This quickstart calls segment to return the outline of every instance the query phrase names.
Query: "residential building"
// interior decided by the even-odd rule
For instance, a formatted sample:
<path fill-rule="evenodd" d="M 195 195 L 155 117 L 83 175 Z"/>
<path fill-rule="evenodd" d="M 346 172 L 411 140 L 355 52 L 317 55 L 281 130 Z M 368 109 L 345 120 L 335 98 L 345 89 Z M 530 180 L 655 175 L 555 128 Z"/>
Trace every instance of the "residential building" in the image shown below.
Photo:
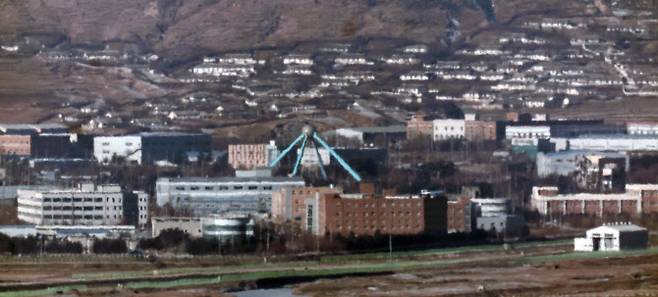
<path fill-rule="evenodd" d="M 40 225 L 119 225 L 128 222 L 141 227 L 145 226 L 148 220 L 148 197 L 146 193 L 138 191 L 128 192 L 123 191 L 119 185 L 107 185 L 81 184 L 76 188 L 45 190 L 28 190 L 18 189 L 17 193 L 18 213 L 18 219 L 25 222 Z"/>
<path fill-rule="evenodd" d="M 162 206 L 169 204 L 176 208 L 191 210 L 195 216 L 203 216 L 211 214 L 239 213 L 246 214 L 265 214 L 271 212 L 271 203 L 272 193 L 283 188 L 290 188 L 305 187 L 304 179 L 297 177 L 270 177 L 254 176 L 252 177 L 235 177 L 213 178 L 194 177 L 178 178 L 159 178 L 156 182 L 157 205 Z"/>
<path fill-rule="evenodd" d="M 279 152 L 273 140 L 268 144 L 231 144 L 228 148 L 228 163 L 235 169 L 253 169 L 261 167 L 268 167 L 273 160 L 278 156 Z"/>
<path fill-rule="evenodd" d="M 108 163 L 117 158 L 121 158 L 128 162 L 140 164 L 144 163 L 149 164 L 158 161 L 167 161 L 176 163 L 180 163 L 185 160 L 189 160 L 192 156 L 196 156 L 210 153 L 211 149 L 211 135 L 200 133 L 164 132 L 146 132 L 135 135 L 117 136 L 102 136 L 94 137 L 94 156 L 100 163 Z"/>
<path fill-rule="evenodd" d="M 630 223 L 613 223 L 594 228 L 586 231 L 586 237 L 582 238 L 574 238 L 574 251 L 617 251 L 637 249 L 647 249 L 648 243 L 649 233 L 647 229 Z"/>
<path fill-rule="evenodd" d="M 533 187 L 531 199 L 531 207 L 544 216 L 585 215 L 603 217 L 607 215 L 614 215 L 623 214 L 633 216 L 645 213 L 654 213 L 658 212 L 658 185 L 650 184 L 627 184 L 624 193 L 602 193 L 604 194 L 593 193 L 558 194 L 558 188 L 553 186 Z"/>
<path fill-rule="evenodd" d="M 463 139 L 465 136 L 465 120 L 461 119 L 437 119 L 433 121 L 433 140 L 436 141 L 446 140 L 453 139 Z"/>
<path fill-rule="evenodd" d="M 301 225 L 306 230 L 316 235 L 321 236 L 328 234 L 339 234 L 346 236 L 353 234 L 357 236 L 371 236 L 376 234 L 411 235 L 426 233 L 445 233 L 447 229 L 447 206 L 445 198 L 435 198 L 425 195 L 409 195 L 376 197 L 372 195 L 360 194 L 348 194 L 326 193 L 306 200 Z"/>
<path fill-rule="evenodd" d="M 496 140 L 496 124 L 495 122 L 475 120 L 466 120 L 464 128 L 465 129 L 464 136 L 466 140 L 473 141 L 481 141 Z"/>

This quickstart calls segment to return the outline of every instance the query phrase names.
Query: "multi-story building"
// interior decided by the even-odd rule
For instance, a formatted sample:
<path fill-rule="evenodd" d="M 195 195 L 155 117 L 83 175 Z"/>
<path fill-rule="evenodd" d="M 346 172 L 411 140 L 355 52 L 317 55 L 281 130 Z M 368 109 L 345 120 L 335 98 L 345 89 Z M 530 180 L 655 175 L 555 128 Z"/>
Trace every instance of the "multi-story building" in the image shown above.
<path fill-rule="evenodd" d="M 407 139 L 412 139 L 418 137 L 431 137 L 433 132 L 433 122 L 430 120 L 426 120 L 423 115 L 414 115 L 406 122 L 406 135 Z"/>
<path fill-rule="evenodd" d="M 370 147 L 379 147 L 386 148 L 393 144 L 406 139 L 406 127 L 401 125 L 395 125 L 397 126 L 375 127 L 345 128 L 342 128 L 335 130 L 335 136 L 341 137 L 355 141 L 362 145 Z M 337 146 L 343 145 L 338 138 L 337 142 Z"/>
<path fill-rule="evenodd" d="M 658 150 L 658 137 L 651 135 L 636 135 L 616 134 L 614 135 L 587 135 L 571 138 L 566 138 L 552 139 L 551 141 L 561 145 L 556 145 L 556 149 L 561 150 L 578 150 L 611 151 L 629 152 L 636 151 L 654 151 Z"/>
<path fill-rule="evenodd" d="M 129 162 L 140 164 L 145 163 L 152 163 L 158 161 L 166 161 L 179 163 L 192 155 L 198 156 L 204 154 L 209 154 L 211 150 L 211 135 L 200 133 L 158 132 L 146 132 L 137 135 L 115 136 L 100 136 L 94 138 L 94 155 L 97 160 L 102 163 L 108 163 L 117 158 L 122 158 Z"/>
<path fill-rule="evenodd" d="M 18 220 L 39 225 L 117 225 L 128 223 L 144 227 L 148 220 L 148 197 L 146 193 L 138 191 L 124 192 L 119 185 L 107 185 L 81 184 L 78 188 L 47 190 L 18 190 Z"/>
<path fill-rule="evenodd" d="M 645 213 L 653 213 L 658 212 L 658 185 L 650 184 L 626 184 L 626 193 L 617 193 L 595 194 L 591 193 L 559 194 L 557 187 L 533 187 L 531 202 L 532 207 L 538 211 L 542 216 L 555 215 L 559 216 L 568 215 L 586 215 L 602 217 L 605 215 L 613 215 L 624 214 L 633 216 Z"/>
<path fill-rule="evenodd" d="M 466 196 L 462 196 L 455 199 L 449 199 L 447 202 L 447 229 L 449 233 L 458 232 L 470 232 L 472 229 L 472 222 L 471 216 L 472 208 L 471 197 Z"/>
<path fill-rule="evenodd" d="M 283 188 L 277 191 L 272 194 L 272 217 L 278 221 L 291 221 L 300 222 L 306 209 L 306 202 L 315 199 L 319 199 L 320 196 L 326 193 L 333 193 L 337 194 L 342 193 L 342 190 L 338 188 L 322 187 L 305 187 L 301 188 Z"/>
<path fill-rule="evenodd" d="M 279 152 L 275 144 L 273 140 L 268 144 L 231 144 L 228 148 L 228 162 L 233 168 L 242 170 L 247 169 L 253 169 L 261 167 L 268 167 L 273 160 L 277 157 Z"/>
<path fill-rule="evenodd" d="M 0 135 L 0 155 L 31 156 L 31 135 Z"/>
<path fill-rule="evenodd" d="M 476 120 L 470 121 L 466 120 L 465 123 L 465 129 L 464 136 L 466 140 L 473 141 L 477 141 L 496 140 L 496 122 L 482 121 Z"/>
<path fill-rule="evenodd" d="M 452 139 L 463 139 L 465 136 L 465 119 L 437 119 L 433 121 L 433 140 L 438 141 Z"/>
<path fill-rule="evenodd" d="M 348 194 L 326 193 L 305 201 L 304 211 L 301 221 L 301 227 L 315 235 L 322 236 L 326 234 L 357 235 L 374 235 L 378 233 L 398 235 L 412 235 L 424 233 L 445 233 L 447 229 L 447 207 L 445 198 L 434 198 L 427 196 L 397 196 L 375 197 L 371 195 L 357 194 Z"/>
<path fill-rule="evenodd" d="M 537 140 L 542 139 L 549 139 L 551 136 L 551 130 L 549 126 L 543 126 L 529 125 L 525 126 L 517 125 L 512 126 L 507 126 L 505 130 L 505 137 L 507 140 L 511 140 L 514 145 L 516 141 L 517 142 L 525 142 L 537 144 Z"/>
<path fill-rule="evenodd" d="M 276 177 L 250 176 L 244 177 L 204 178 L 200 177 L 174 178 L 159 178 L 156 182 L 156 188 L 157 204 L 161 206 L 169 204 L 176 208 L 189 209 L 197 216 L 202 216 L 212 214 L 239 213 L 246 214 L 262 214 L 271 212 L 271 205 L 272 193 L 283 188 L 290 188 L 305 187 L 304 179 L 297 177 Z"/>

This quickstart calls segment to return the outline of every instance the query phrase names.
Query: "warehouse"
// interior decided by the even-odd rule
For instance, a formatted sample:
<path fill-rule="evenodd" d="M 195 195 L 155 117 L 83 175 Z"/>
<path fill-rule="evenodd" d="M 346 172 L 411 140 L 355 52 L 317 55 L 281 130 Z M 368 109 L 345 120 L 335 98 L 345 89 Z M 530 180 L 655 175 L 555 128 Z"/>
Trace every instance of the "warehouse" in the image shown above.
<path fill-rule="evenodd" d="M 614 223 L 591 229 L 586 232 L 586 238 L 574 238 L 574 251 L 617 251 L 633 249 L 646 249 L 648 242 L 648 233 L 647 229 L 630 223 Z"/>

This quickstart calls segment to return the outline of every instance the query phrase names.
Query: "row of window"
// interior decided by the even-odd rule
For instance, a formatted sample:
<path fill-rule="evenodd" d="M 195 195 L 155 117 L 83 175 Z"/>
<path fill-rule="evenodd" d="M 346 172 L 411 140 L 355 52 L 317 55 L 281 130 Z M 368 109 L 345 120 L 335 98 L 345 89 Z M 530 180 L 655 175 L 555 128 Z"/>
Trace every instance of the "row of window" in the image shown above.
<path fill-rule="evenodd" d="M 350 217 L 354 216 L 357 217 L 365 217 L 374 216 L 377 214 L 374 212 L 353 212 L 355 213 L 349 212 L 345 212 L 345 216 Z M 401 211 L 397 211 L 397 216 L 410 216 L 411 212 L 407 211 L 405 212 Z M 396 212 L 391 210 L 390 215 L 392 216 L 396 216 Z M 336 216 L 342 216 L 342 212 L 338 211 L 337 213 L 336 211 Z M 381 216 L 385 216 L 388 214 L 385 212 L 378 214 Z M 415 217 L 419 217 L 421 216 L 421 212 L 417 212 Z"/>
<path fill-rule="evenodd" d="M 94 215 L 96 216 L 88 215 L 53 215 L 51 216 L 46 217 L 46 219 L 59 220 L 83 219 L 90 220 L 92 219 L 97 220 L 103 220 L 103 216 L 101 215 Z M 114 215 L 112 218 L 117 219 L 117 215 Z M 108 214 L 107 219 L 110 219 L 110 216 Z M 120 215 L 118 218 L 120 219 L 121 217 Z"/>
<path fill-rule="evenodd" d="M 95 210 L 97 211 L 101 211 L 103 210 L 103 206 L 89 207 L 91 206 L 86 207 L 82 207 L 60 206 L 44 206 L 43 209 L 48 211 L 53 210 L 78 210 L 91 211 Z M 116 206 L 115 209 L 116 211 Z"/>
<path fill-rule="evenodd" d="M 345 205 L 346 208 L 374 208 L 378 207 L 378 203 L 356 203 L 346 202 Z M 384 202 L 379 204 L 379 207 L 384 208 L 385 208 L 390 205 L 392 207 L 410 207 L 415 206 L 410 202 L 392 202 L 388 203 Z M 416 202 L 414 202 L 416 207 L 420 207 L 422 205 L 420 201 Z M 338 202 L 336 205 L 337 207 L 341 207 L 342 203 Z"/>
<path fill-rule="evenodd" d="M 101 203 L 103 202 L 103 198 L 54 198 L 44 198 L 43 201 L 46 202 L 62 202 L 66 203 L 75 202 L 86 202 L 90 203 L 92 202 L 97 203 Z M 111 198 L 112 203 L 117 203 L 117 202 L 121 203 L 123 201 L 120 199 L 112 198 L 107 197 L 105 200 L 109 203 Z"/>
<path fill-rule="evenodd" d="M 344 226 L 340 225 L 337 225 L 335 229 L 340 230 L 347 229 L 345 230 L 361 229 L 382 230 L 389 230 L 389 227 L 385 225 L 379 227 L 374 225 L 366 226 L 358 226 L 348 225 Z M 416 228 L 420 228 L 420 225 L 416 225 L 416 227 L 409 225 L 405 225 L 403 226 L 391 226 L 390 229 L 393 230 L 408 230 Z"/>
<path fill-rule="evenodd" d="M 227 186 L 216 186 L 218 187 L 210 186 L 206 186 L 202 187 L 198 186 L 190 186 L 189 189 L 191 191 L 200 191 L 198 190 L 212 191 L 216 190 L 219 191 L 227 191 L 231 189 L 231 187 Z M 188 188 L 184 186 L 177 186 L 176 185 L 175 190 L 180 191 L 186 191 Z M 234 186 L 233 185 L 232 190 L 242 190 L 246 188 L 243 186 Z M 258 190 L 258 186 L 253 185 L 255 186 L 247 186 L 246 189 L 249 190 Z M 271 186 L 264 186 L 263 185 L 262 190 L 271 190 L 274 188 Z"/>

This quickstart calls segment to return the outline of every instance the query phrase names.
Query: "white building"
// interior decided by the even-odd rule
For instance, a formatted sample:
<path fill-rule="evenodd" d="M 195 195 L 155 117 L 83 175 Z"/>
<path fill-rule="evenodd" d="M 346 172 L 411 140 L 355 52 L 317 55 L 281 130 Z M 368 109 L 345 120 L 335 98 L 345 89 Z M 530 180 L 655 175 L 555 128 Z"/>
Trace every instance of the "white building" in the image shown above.
<path fill-rule="evenodd" d="M 322 148 L 317 148 L 317 154 L 315 148 L 311 147 L 306 147 L 304 150 L 304 154 L 301 163 L 303 167 L 316 167 L 320 165 L 320 161 L 318 158 L 318 153 L 321 160 L 323 166 L 328 166 L 331 162 L 330 153 L 326 149 Z M 301 154 L 301 149 L 297 148 L 297 154 Z"/>
<path fill-rule="evenodd" d="M 242 215 L 227 214 L 225 215 L 216 215 L 205 217 L 156 217 L 152 219 L 152 237 L 157 237 L 165 230 L 179 230 L 193 238 L 206 237 L 216 237 L 223 241 L 234 237 L 243 236 L 251 237 L 254 233 L 254 220 L 248 216 Z"/>
<path fill-rule="evenodd" d="M 261 214 L 270 212 L 272 192 L 277 191 L 282 188 L 288 188 L 305 187 L 304 179 L 297 177 L 265 177 L 256 175 L 252 177 L 203 178 L 199 177 L 181 178 L 159 178 L 156 182 L 157 205 L 162 206 L 169 203 L 176 208 L 190 209 L 196 216 L 212 214 L 238 213 L 243 214 Z"/>
<path fill-rule="evenodd" d="M 127 221 L 143 227 L 148 222 L 148 197 L 146 193 L 139 191 L 129 193 L 123 192 L 119 185 L 106 185 L 82 184 L 78 188 L 51 190 L 18 190 L 18 219 L 25 222 L 41 225 L 119 225 Z"/>
<path fill-rule="evenodd" d="M 310 55 L 296 54 L 291 54 L 283 58 L 283 64 L 286 65 L 299 65 L 310 66 L 314 65 L 314 61 L 312 57 Z"/>
<path fill-rule="evenodd" d="M 436 141 L 451 139 L 461 139 L 465 137 L 465 119 L 438 119 L 433 121 L 433 140 Z"/>
<path fill-rule="evenodd" d="M 631 135 L 658 135 L 658 123 L 648 122 L 630 122 L 628 123 L 627 124 L 627 133 Z"/>
<path fill-rule="evenodd" d="M 618 151 L 622 152 L 635 151 L 654 151 L 658 150 L 658 136 L 650 135 L 627 135 L 622 134 L 618 135 L 599 135 L 583 136 L 576 138 L 565 138 L 550 140 L 557 143 L 562 142 L 566 143 L 566 149 L 573 150 L 585 150 L 608 151 Z"/>
<path fill-rule="evenodd" d="M 536 145 L 539 139 L 548 139 L 551 137 L 550 126 L 533 126 L 529 125 L 527 126 L 507 126 L 505 130 L 505 135 L 506 139 L 512 141 L 513 144 L 521 143 L 526 141 Z"/>
<path fill-rule="evenodd" d="M 100 136 L 94 138 L 94 156 L 99 162 L 108 163 L 115 157 L 122 157 L 128 162 L 135 162 L 141 165 L 142 159 L 142 138 L 136 134 L 131 136 Z"/>
<path fill-rule="evenodd" d="M 623 224 L 618 223 L 614 224 L 608 224 L 586 231 L 586 238 L 574 238 L 574 251 L 617 251 L 633 249 L 645 249 L 648 244 L 648 233 L 647 229 L 639 226 L 628 223 Z"/>

